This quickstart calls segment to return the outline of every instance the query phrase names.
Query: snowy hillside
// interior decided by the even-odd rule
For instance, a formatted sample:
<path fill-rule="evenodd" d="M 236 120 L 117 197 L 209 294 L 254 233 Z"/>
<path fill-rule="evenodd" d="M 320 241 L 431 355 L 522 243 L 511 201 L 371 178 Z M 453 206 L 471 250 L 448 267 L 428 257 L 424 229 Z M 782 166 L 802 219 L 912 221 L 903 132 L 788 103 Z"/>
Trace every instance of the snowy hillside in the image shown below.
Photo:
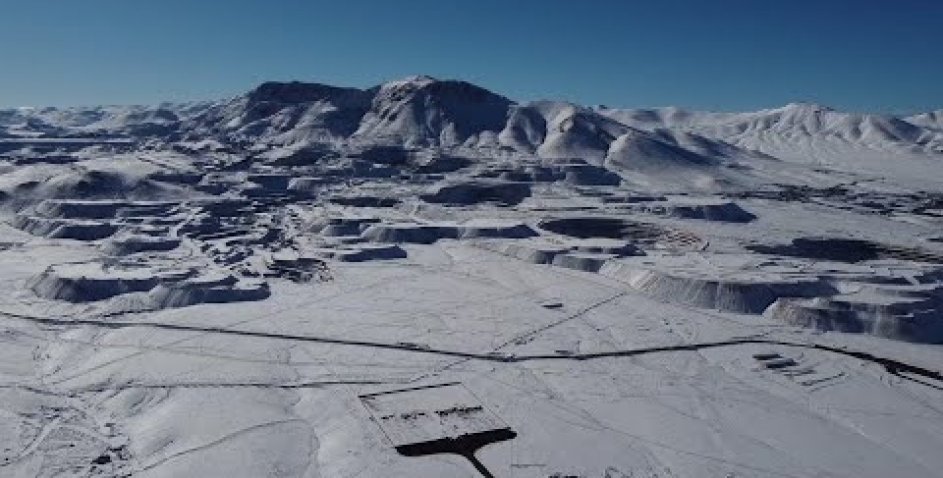
<path fill-rule="evenodd" d="M 512 151 L 544 158 L 581 158 L 598 165 L 627 148 L 648 151 L 642 155 L 669 159 L 668 170 L 683 156 L 697 168 L 730 160 L 766 157 L 844 171 L 857 170 L 872 178 L 906 182 L 923 181 L 922 187 L 934 188 L 926 178 L 943 156 L 943 133 L 938 112 L 903 118 L 879 115 L 842 113 L 816 104 L 794 103 L 780 108 L 744 113 L 708 113 L 671 108 L 626 110 L 588 107 L 551 101 L 520 104 L 467 82 L 416 76 L 363 90 L 308 83 L 266 83 L 245 94 L 227 101 L 148 107 L 38 108 L 0 111 L 0 134 L 9 137 L 59 137 L 112 136 L 156 140 L 163 143 L 208 141 L 258 150 L 269 148 L 346 150 L 382 145 L 460 149 L 493 156 L 495 151 Z M 617 169 L 652 171 L 651 165 L 629 165 L 617 159 L 608 163 Z M 906 158 L 908 164 L 901 168 L 888 157 Z M 714 171 L 707 176 L 722 180 L 725 174 Z"/>
<path fill-rule="evenodd" d="M 912 116 L 907 119 L 910 123 L 931 130 L 943 131 L 943 110 L 937 110 Z"/>
<path fill-rule="evenodd" d="M 0 477 L 411 477 L 622 478 L 943 476 L 943 248 L 943 125 L 940 111 L 907 117 L 844 113 L 809 103 L 744 113 L 590 107 L 557 101 L 518 102 L 468 82 L 416 76 L 364 89 L 295 82 L 268 82 L 232 99 L 184 104 L 0 110 L 0 338 Z"/>

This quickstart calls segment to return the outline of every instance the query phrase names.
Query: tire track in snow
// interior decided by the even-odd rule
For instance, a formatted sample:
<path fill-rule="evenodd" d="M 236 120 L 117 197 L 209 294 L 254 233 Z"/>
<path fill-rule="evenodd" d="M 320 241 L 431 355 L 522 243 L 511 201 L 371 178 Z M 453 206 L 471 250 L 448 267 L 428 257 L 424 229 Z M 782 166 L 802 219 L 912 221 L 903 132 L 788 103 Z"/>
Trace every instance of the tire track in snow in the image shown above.
<path fill-rule="evenodd" d="M 408 353 L 447 356 L 484 361 L 510 363 L 543 360 L 587 360 L 628 357 L 656 353 L 694 351 L 705 349 L 754 344 L 774 345 L 810 349 L 834 353 L 881 365 L 891 374 L 935 388 L 943 388 L 911 376 L 913 375 L 943 383 L 943 373 L 893 359 L 874 355 L 868 352 L 856 351 L 822 344 L 794 342 L 759 338 L 737 338 L 725 340 L 576 354 L 565 354 L 496 355 L 492 352 L 481 353 L 426 347 L 419 347 L 414 345 L 311 335 L 298 335 L 217 327 L 205 327 L 155 322 L 113 322 L 85 319 L 66 319 L 30 316 L 0 312 L 0 316 L 16 320 L 28 321 L 43 325 L 60 327 L 91 326 L 109 329 L 138 328 L 150 328 L 166 330 L 194 332 L 204 334 L 210 333 L 239 336 L 384 349 Z M 570 316 L 553 324 L 574 318 Z M 590 306 L 583 313 L 594 307 Z M 547 325 L 540 330 L 546 330 Z"/>

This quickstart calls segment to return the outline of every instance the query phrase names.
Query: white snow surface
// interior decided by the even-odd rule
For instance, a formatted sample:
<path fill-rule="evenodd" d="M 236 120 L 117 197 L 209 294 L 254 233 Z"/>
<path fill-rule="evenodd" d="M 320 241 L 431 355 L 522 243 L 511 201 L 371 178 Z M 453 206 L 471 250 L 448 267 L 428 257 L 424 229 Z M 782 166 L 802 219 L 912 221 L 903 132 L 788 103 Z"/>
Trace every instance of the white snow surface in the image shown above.
<path fill-rule="evenodd" d="M 710 113 L 677 109 L 608 109 L 551 101 L 520 103 L 467 82 L 416 76 L 365 89 L 306 83 L 266 83 L 236 98 L 183 105 L 23 108 L 0 111 L 0 336 L 0 477 L 482 477 L 461 454 L 406 455 L 410 437 L 456 437 L 503 427 L 513 432 L 474 455 L 494 476 L 522 478 L 827 477 L 943 477 L 943 125 L 940 111 L 906 117 L 845 113 L 803 102 L 749 113 Z"/>

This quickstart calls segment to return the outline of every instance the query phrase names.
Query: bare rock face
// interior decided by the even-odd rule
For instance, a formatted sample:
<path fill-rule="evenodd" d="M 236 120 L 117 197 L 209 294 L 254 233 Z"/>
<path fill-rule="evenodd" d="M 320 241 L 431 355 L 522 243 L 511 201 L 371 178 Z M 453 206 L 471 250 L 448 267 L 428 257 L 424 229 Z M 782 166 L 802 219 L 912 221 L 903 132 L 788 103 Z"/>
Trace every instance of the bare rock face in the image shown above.
<path fill-rule="evenodd" d="M 510 222 L 470 221 L 462 224 L 446 223 L 433 223 L 429 224 L 403 223 L 376 224 L 368 227 L 361 233 L 363 238 L 374 242 L 430 244 L 442 239 L 464 239 L 497 238 L 519 239 L 536 236 L 536 232 L 525 224 Z"/>
<path fill-rule="evenodd" d="M 943 343 L 943 288 L 938 284 L 924 285 L 875 285 L 855 292 L 814 299 L 782 298 L 776 301 L 765 313 L 769 317 L 788 324 L 811 328 L 822 331 L 869 334 L 908 342 Z"/>
<path fill-rule="evenodd" d="M 591 239 L 565 242 L 561 243 L 544 241 L 539 238 L 514 241 L 502 241 L 492 240 L 479 242 L 480 247 L 520 260 L 535 264 L 546 264 L 589 272 L 598 272 L 608 260 L 624 257 L 641 255 L 645 254 L 642 250 L 630 243 L 624 241 L 600 239 Z"/>
<path fill-rule="evenodd" d="M 380 222 L 380 218 L 370 217 L 335 217 L 319 219 L 311 227 L 311 231 L 326 237 L 347 236 L 358 236 L 372 225 Z"/>
<path fill-rule="evenodd" d="M 619 256 L 612 254 L 578 252 L 568 252 L 554 256 L 552 263 L 555 266 L 588 272 L 599 272 L 609 260 L 614 259 Z"/>
<path fill-rule="evenodd" d="M 14 216 L 13 226 L 37 236 L 59 239 L 71 239 L 85 241 L 94 241 L 110 237 L 122 229 L 134 229 L 151 222 L 160 223 L 153 218 L 170 215 L 178 203 L 165 201 L 137 201 L 106 199 L 99 200 L 73 199 L 43 200 L 34 207 L 25 209 Z"/>
<path fill-rule="evenodd" d="M 170 251 L 177 248 L 180 244 L 180 239 L 167 237 L 145 235 L 141 234 L 130 234 L 117 237 L 113 237 L 105 241 L 102 245 L 102 250 L 107 254 L 117 256 L 122 256 L 144 252 L 163 252 Z"/>
<path fill-rule="evenodd" d="M 116 298 L 116 309 L 132 304 L 138 309 L 145 310 L 187 306 L 202 303 L 220 303 L 263 300 L 269 296 L 268 284 L 257 280 L 242 280 L 228 274 L 210 271 L 202 273 L 194 269 L 180 269 L 149 267 L 131 264 L 123 265 L 110 265 L 98 263 L 80 263 L 51 267 L 29 281 L 29 287 L 37 295 L 44 298 L 77 303 L 101 301 Z"/>
<path fill-rule="evenodd" d="M 17 215 L 13 222 L 14 226 L 31 234 L 54 239 L 71 239 L 83 241 L 95 241 L 109 237 L 116 233 L 120 228 L 116 225 L 108 222 L 88 220 L 58 219 L 53 219 L 23 215 Z"/>
<path fill-rule="evenodd" d="M 672 302 L 678 302 L 697 307 L 742 313 L 761 314 L 781 297 L 817 297 L 835 294 L 837 290 L 827 282 L 816 278 L 802 279 L 791 279 L 760 274 L 742 273 L 736 276 L 725 277 L 699 273 L 695 271 L 669 270 L 645 267 L 623 262 L 614 261 L 606 264 L 601 268 L 600 273 L 609 277 L 625 282 L 632 287 L 649 295 Z"/>
<path fill-rule="evenodd" d="M 128 293 L 149 291 L 157 285 L 161 279 L 159 275 L 147 270 L 118 270 L 105 267 L 99 264 L 80 264 L 51 267 L 30 281 L 29 288 L 41 297 L 72 302 L 89 302 L 102 300 Z"/>
<path fill-rule="evenodd" d="M 241 280 L 231 275 L 225 274 L 218 274 L 191 278 L 176 282 L 168 282 L 160 283 L 148 293 L 147 301 L 155 308 L 183 307 L 203 303 L 223 303 L 264 300 L 269 297 L 270 291 L 266 282 L 259 280 Z"/>
<path fill-rule="evenodd" d="M 35 212 L 38 216 L 50 218 L 75 219 L 108 219 L 137 217 L 167 214 L 176 206 L 176 202 L 160 201 L 97 200 L 84 200 L 70 199 L 68 200 L 45 200 L 36 206 Z"/>

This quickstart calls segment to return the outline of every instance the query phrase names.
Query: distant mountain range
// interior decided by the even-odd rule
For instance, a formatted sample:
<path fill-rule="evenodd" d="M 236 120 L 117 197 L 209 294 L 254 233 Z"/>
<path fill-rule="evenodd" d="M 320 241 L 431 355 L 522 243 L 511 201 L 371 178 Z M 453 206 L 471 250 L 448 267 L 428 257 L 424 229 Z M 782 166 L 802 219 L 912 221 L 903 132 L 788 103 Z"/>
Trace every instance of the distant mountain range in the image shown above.
<path fill-rule="evenodd" d="M 562 101 L 517 102 L 468 82 L 415 76 L 365 89 L 296 82 L 269 82 L 233 99 L 184 104 L 55 108 L 25 108 L 0 110 L 0 138 L 105 136 L 134 138 L 154 142 L 242 148 L 252 150 L 317 148 L 341 150 L 379 145 L 471 151 L 475 154 L 519 154 L 550 158 L 579 158 L 620 171 L 645 171 L 681 168 L 688 170 L 769 158 L 831 164 L 850 169 L 849 157 L 871 157 L 874 164 L 887 154 L 943 160 L 943 110 L 908 117 L 843 113 L 817 104 L 794 103 L 778 108 L 742 113 L 719 113 L 690 111 L 672 107 L 652 109 L 616 109 L 582 106 Z"/>

